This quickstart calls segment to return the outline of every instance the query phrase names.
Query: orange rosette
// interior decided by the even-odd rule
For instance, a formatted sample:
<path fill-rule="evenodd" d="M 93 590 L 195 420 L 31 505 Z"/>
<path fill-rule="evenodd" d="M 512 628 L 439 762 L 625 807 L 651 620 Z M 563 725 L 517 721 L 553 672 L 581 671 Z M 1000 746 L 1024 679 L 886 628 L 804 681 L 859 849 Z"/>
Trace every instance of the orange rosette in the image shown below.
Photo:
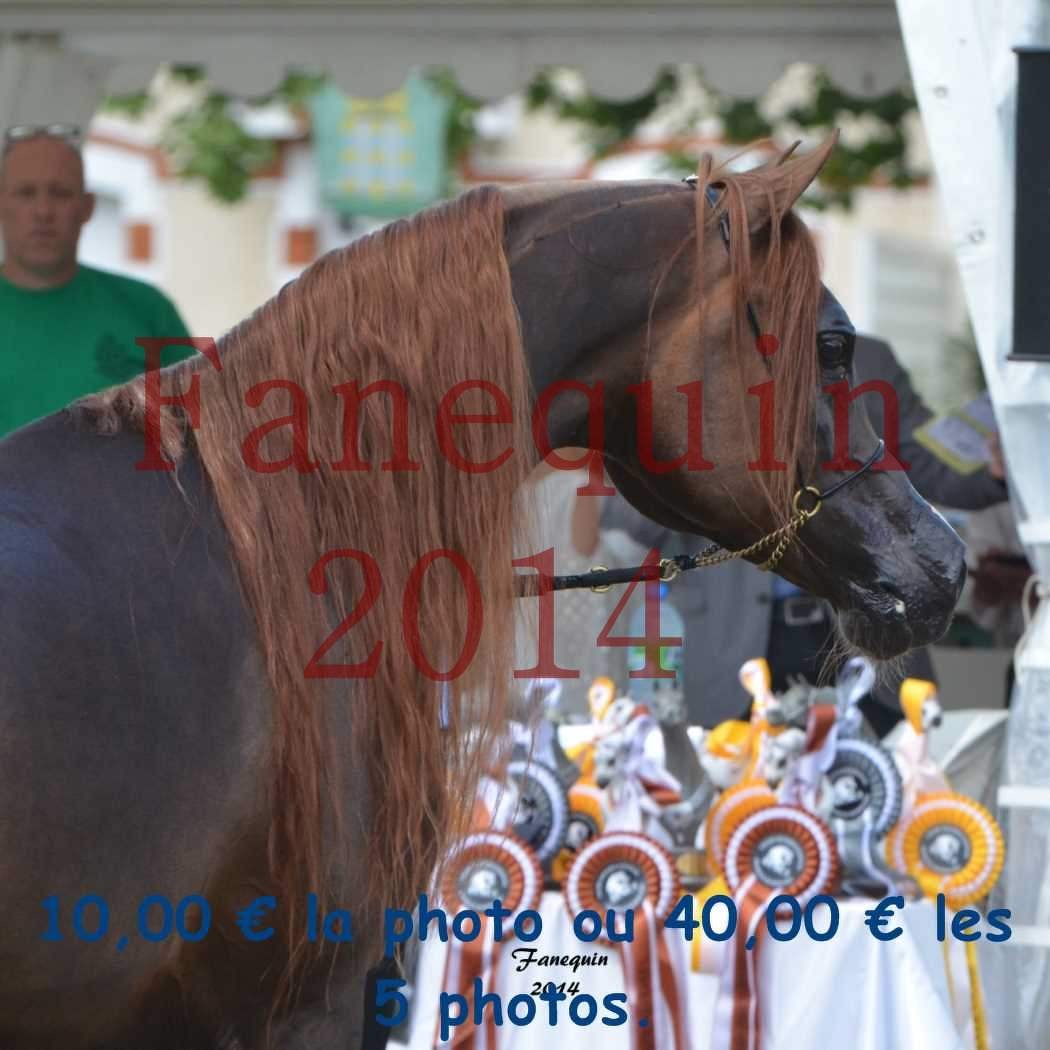
<path fill-rule="evenodd" d="M 887 855 L 899 869 L 905 870 L 917 880 L 926 896 L 933 897 L 943 892 L 950 908 L 957 910 L 984 898 L 999 880 L 1005 857 L 1005 847 L 1000 827 L 988 810 L 973 799 L 955 792 L 935 792 L 918 796 L 911 813 L 892 830 L 887 840 Z"/>
<path fill-rule="evenodd" d="M 568 792 L 569 811 L 564 845 L 552 863 L 552 876 L 559 884 L 563 882 L 579 850 L 603 832 L 605 820 L 604 791 L 596 786 L 592 780 L 581 779 L 572 785 Z"/>
<path fill-rule="evenodd" d="M 985 897 L 999 880 L 1005 858 L 1005 847 L 1000 827 L 988 810 L 973 799 L 950 790 L 919 794 L 910 812 L 891 832 L 885 845 L 891 862 L 914 877 L 925 895 L 931 897 L 943 893 L 949 909 L 958 910 Z M 989 1045 L 986 1020 L 975 944 L 968 940 L 965 945 L 976 1045 L 983 1050 Z"/>
<path fill-rule="evenodd" d="M 736 785 L 723 792 L 708 813 L 705 826 L 705 847 L 709 872 L 713 877 L 722 874 L 726 848 L 733 833 L 742 821 L 753 813 L 776 803 L 778 797 L 763 780 L 751 780 Z"/>
<path fill-rule="evenodd" d="M 483 830 L 469 833 L 452 848 L 441 868 L 437 892 L 443 908 L 450 912 L 471 910 L 479 914 L 482 933 L 472 941 L 462 941 L 450 936 L 442 992 L 463 995 L 472 1005 L 474 981 L 480 977 L 483 989 L 491 991 L 491 982 L 497 971 L 501 942 L 495 940 L 492 921 L 482 913 L 497 900 L 514 915 L 538 907 L 543 891 L 544 880 L 540 862 L 531 848 L 510 832 Z M 456 1030 L 456 1047 L 473 1048 L 476 1042 L 489 1050 L 495 1047 L 496 1032 L 492 1011 L 487 1011 L 483 1034 L 469 1021 Z M 512 919 L 503 921 L 503 938 L 507 937 L 507 928 Z"/>
<path fill-rule="evenodd" d="M 769 904 L 779 895 L 794 897 L 803 908 L 816 895 L 833 892 L 838 882 L 839 866 L 835 837 L 823 820 L 798 806 L 777 804 L 753 812 L 738 824 L 727 846 L 724 861 L 726 881 L 736 906 L 737 926 L 730 948 L 725 955 L 716 1010 L 712 1046 L 716 1050 L 749 1050 L 762 1044 L 756 979 L 758 950 L 763 940 Z"/>
<path fill-rule="evenodd" d="M 690 1036 L 685 1014 L 687 1000 L 684 968 L 673 966 L 663 925 L 681 897 L 681 885 L 674 858 L 666 848 L 647 836 L 635 832 L 613 831 L 601 835 L 581 848 L 563 883 L 563 896 L 572 918 L 589 909 L 603 918 L 603 931 L 611 927 L 617 937 L 626 933 L 626 911 L 633 913 L 633 937 L 628 941 L 611 941 L 605 932 L 598 940 L 619 947 L 624 966 L 625 982 L 632 1015 L 649 1021 L 646 1026 L 632 1027 L 635 1050 L 656 1050 L 656 1009 L 666 1009 L 677 1050 L 689 1050 Z"/>

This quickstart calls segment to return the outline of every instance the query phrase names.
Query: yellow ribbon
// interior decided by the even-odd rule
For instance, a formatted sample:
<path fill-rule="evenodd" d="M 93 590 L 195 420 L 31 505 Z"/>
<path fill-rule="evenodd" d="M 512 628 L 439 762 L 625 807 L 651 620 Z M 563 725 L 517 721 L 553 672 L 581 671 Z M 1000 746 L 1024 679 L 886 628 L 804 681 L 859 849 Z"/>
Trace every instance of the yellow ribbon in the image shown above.
<path fill-rule="evenodd" d="M 970 1010 L 974 1028 L 975 1050 L 989 1050 L 989 1042 L 986 1011 L 984 1005 L 976 947 L 976 942 L 966 941 L 964 947 L 970 995 Z M 956 1009 L 956 994 L 950 955 L 950 939 L 946 938 L 942 944 L 947 984 L 953 1015 Z"/>
<path fill-rule="evenodd" d="M 969 941 L 965 943 L 965 948 L 971 993 L 971 1008 L 974 1022 L 976 1050 L 989 1050 L 989 1045 L 986 1014 L 984 1008 L 976 948 L 976 942 Z"/>
<path fill-rule="evenodd" d="M 728 886 L 723 876 L 719 875 L 699 890 L 694 892 L 694 917 L 699 920 L 706 902 L 715 896 L 720 894 L 730 896 Z M 691 971 L 696 972 L 702 972 L 702 927 L 694 929 L 694 935 L 691 946 Z"/>

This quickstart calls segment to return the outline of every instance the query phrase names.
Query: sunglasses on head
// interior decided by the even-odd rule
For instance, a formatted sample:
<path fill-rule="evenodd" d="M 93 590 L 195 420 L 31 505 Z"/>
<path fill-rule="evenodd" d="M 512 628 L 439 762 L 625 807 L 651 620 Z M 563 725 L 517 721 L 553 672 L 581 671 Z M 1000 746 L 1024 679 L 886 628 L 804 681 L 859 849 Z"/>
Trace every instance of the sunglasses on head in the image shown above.
<path fill-rule="evenodd" d="M 81 131 L 79 127 L 71 124 L 56 123 L 47 125 L 17 125 L 7 128 L 4 133 L 4 144 L 8 145 L 42 136 L 60 139 L 72 145 L 79 145 L 81 138 Z"/>

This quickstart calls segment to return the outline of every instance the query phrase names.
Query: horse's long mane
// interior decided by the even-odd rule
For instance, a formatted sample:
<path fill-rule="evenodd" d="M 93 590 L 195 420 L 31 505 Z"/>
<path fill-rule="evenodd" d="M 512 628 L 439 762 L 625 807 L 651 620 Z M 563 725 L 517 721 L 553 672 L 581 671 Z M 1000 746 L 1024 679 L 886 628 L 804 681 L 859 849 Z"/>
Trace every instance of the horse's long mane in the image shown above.
<path fill-rule="evenodd" d="M 218 503 L 276 698 L 270 855 L 295 952 L 302 958 L 302 916 L 293 907 L 328 884 L 330 828 L 340 826 L 337 772 L 351 762 L 367 772 L 367 855 L 338 858 L 368 872 L 368 901 L 373 921 L 383 908 L 410 906 L 472 809 L 474 785 L 506 720 L 514 647 L 514 556 L 526 546 L 514 494 L 532 466 L 529 381 L 504 247 L 504 213 L 501 192 L 486 187 L 392 225 L 318 261 L 218 343 L 221 372 L 200 356 L 163 372 L 165 389 L 185 391 L 193 374 L 200 380 L 200 419 L 191 436 L 181 412 L 164 410 L 164 450 L 176 460 L 195 446 Z M 739 175 L 701 163 L 695 226 L 683 248 L 723 253 L 703 190 L 708 183 L 724 188 L 718 211 L 729 215 L 731 265 L 736 295 L 736 359 L 755 353 L 742 306 L 760 282 L 764 297 L 763 327 L 781 340 L 771 366 L 777 385 L 776 454 L 791 465 L 786 472 L 757 476 L 777 514 L 788 514 L 797 463 L 810 450 L 817 364 L 814 343 L 820 284 L 815 248 L 803 224 L 790 213 L 793 189 L 779 166 Z M 393 454 L 391 397 L 382 392 L 360 404 L 358 449 L 369 470 L 333 470 L 345 454 L 344 403 L 332 388 L 355 381 L 359 390 L 382 381 L 394 382 L 407 398 L 407 450 L 419 470 L 381 470 Z M 511 420 L 453 427 L 453 441 L 465 461 L 501 465 L 472 474 L 450 463 L 434 424 L 442 398 L 467 380 L 501 390 L 509 406 L 477 390 L 459 399 L 453 410 Z M 142 377 L 81 402 L 100 432 L 144 425 Z M 382 645 L 373 674 L 350 680 L 306 678 L 303 671 L 332 629 L 372 591 L 375 602 L 319 661 L 327 665 L 364 662 Z M 295 454 L 288 418 L 297 407 L 309 438 L 297 455 L 318 467 L 260 472 L 247 466 L 242 443 L 269 421 L 269 432 L 256 443 L 263 461 L 277 462 Z M 325 708 L 340 697 L 352 704 L 353 753 L 334 754 Z M 469 643 L 475 605 L 483 612 L 483 629 L 465 673 L 443 685 L 420 671 L 420 663 L 446 670 Z M 764 237 L 748 236 L 749 179 L 768 195 L 774 219 Z M 362 551 L 358 558 L 316 563 L 329 551 Z M 465 587 L 449 555 L 469 564 L 470 585 Z M 289 389 L 273 381 L 294 384 L 305 396 L 298 406 Z"/>
<path fill-rule="evenodd" d="M 220 509 L 276 697 L 271 858 L 286 908 L 323 889 L 332 863 L 327 835 L 341 811 L 334 786 L 336 763 L 366 770 L 369 799 L 359 799 L 368 832 L 367 855 L 350 857 L 355 874 L 368 869 L 369 910 L 410 906 L 429 882 L 437 860 L 472 809 L 474 783 L 497 729 L 503 729 L 513 657 L 514 559 L 521 526 L 513 495 L 531 466 L 531 392 L 503 244 L 503 206 L 500 191 L 485 187 L 388 227 L 318 261 L 218 343 L 222 372 L 198 357 L 164 372 L 165 386 L 185 391 L 192 373 L 200 376 L 200 423 L 192 436 Z M 304 392 L 309 414 L 309 456 L 319 468 L 260 473 L 247 467 L 241 443 L 265 421 L 285 418 L 294 409 L 288 389 L 252 389 L 273 380 L 291 381 Z M 353 381 L 359 386 L 392 380 L 407 397 L 407 449 L 418 470 L 381 470 L 393 454 L 391 394 L 370 395 L 360 403 L 359 449 L 368 471 L 334 471 L 329 464 L 344 458 L 344 406 L 331 388 Z M 465 381 L 491 383 L 507 400 L 511 422 L 454 426 L 452 440 L 466 462 L 506 463 L 474 474 L 450 463 L 434 425 L 442 398 Z M 375 605 L 319 661 L 327 665 L 363 662 L 381 645 L 374 673 L 351 680 L 305 678 L 304 670 L 325 638 L 370 589 L 378 589 Z M 90 409 L 102 430 L 142 421 L 142 379 L 93 398 Z M 333 754 L 324 710 L 336 697 L 352 705 L 353 752 Z M 476 616 L 484 623 L 475 653 L 463 674 L 446 684 L 429 678 L 416 664 L 447 670 L 463 651 Z M 263 460 L 279 461 L 293 453 L 288 424 L 276 426 L 259 447 Z M 456 414 L 501 412 L 491 394 L 473 390 L 453 405 Z M 167 415 L 164 440 L 168 454 L 185 455 L 186 433 L 177 416 Z M 315 571 L 322 554 L 354 549 L 374 559 L 373 580 L 354 560 L 338 559 Z M 465 587 L 449 556 L 465 559 L 472 581 Z M 424 560 L 441 552 L 421 577 Z"/>

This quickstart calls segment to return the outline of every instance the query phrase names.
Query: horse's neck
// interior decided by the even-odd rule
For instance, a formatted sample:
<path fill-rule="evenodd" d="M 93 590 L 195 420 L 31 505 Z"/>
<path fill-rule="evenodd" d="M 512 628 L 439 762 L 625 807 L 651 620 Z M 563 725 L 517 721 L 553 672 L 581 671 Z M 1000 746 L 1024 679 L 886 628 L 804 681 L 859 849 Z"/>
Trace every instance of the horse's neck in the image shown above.
<path fill-rule="evenodd" d="M 563 380 L 602 381 L 610 395 L 641 379 L 642 355 L 619 352 L 626 341 L 637 340 L 640 348 L 650 321 L 654 282 L 689 229 L 690 209 L 668 208 L 667 197 L 654 196 L 653 187 L 606 184 L 596 189 L 541 199 L 525 198 L 509 212 L 506 242 L 514 296 L 520 314 L 524 346 L 534 387 L 538 393 Z M 585 428 L 587 407 L 582 398 L 559 398 L 560 403 L 581 402 L 570 412 L 558 405 L 559 416 L 552 416 L 552 437 L 569 445 L 580 442 L 580 422 Z M 675 272 L 662 284 L 661 305 L 672 302 L 681 276 Z M 652 257 L 640 262 L 635 256 L 644 241 Z M 637 198 L 646 198 L 631 207 L 618 207 Z M 654 230 L 661 234 L 653 247 Z"/>

